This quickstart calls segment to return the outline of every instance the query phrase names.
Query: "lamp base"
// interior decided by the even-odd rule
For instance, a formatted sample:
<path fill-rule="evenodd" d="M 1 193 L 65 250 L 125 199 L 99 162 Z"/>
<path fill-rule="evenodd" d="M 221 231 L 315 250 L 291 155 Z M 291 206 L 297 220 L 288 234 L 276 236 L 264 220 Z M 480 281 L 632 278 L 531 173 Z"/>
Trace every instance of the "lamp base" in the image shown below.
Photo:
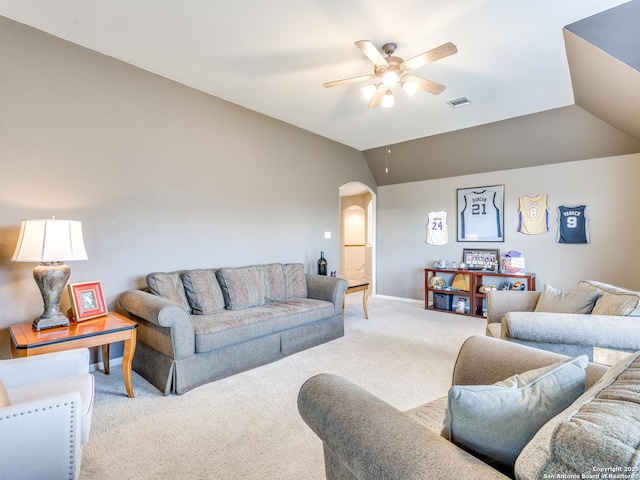
<path fill-rule="evenodd" d="M 62 314 L 58 316 L 46 318 L 41 317 L 35 318 L 32 324 L 33 330 L 38 331 L 45 329 L 57 327 L 62 326 L 69 326 L 70 323 L 68 318 Z"/>
<path fill-rule="evenodd" d="M 34 320 L 32 327 L 35 331 L 39 331 L 43 329 L 69 325 L 69 320 L 61 311 L 59 307 L 61 297 L 70 274 L 70 268 L 62 262 L 44 262 L 34 268 L 33 275 L 40 291 L 44 302 L 44 311 L 42 315 Z"/>

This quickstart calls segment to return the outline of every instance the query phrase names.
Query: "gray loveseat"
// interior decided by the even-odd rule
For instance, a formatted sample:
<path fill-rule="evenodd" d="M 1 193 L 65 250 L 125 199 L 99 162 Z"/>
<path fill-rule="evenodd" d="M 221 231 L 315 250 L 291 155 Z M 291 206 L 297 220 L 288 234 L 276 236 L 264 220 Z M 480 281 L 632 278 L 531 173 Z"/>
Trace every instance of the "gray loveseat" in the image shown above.
<path fill-rule="evenodd" d="M 524 291 L 492 291 L 487 293 L 487 335 L 571 356 L 586 355 L 593 361 L 593 348 L 598 347 L 627 352 L 640 351 L 640 293 L 600 282 L 590 280 L 579 282 L 574 292 L 563 292 L 550 295 L 546 285 L 544 292 Z M 581 308 L 590 313 L 563 313 L 563 310 L 574 310 Z M 544 296 L 548 297 L 544 303 L 540 301 Z M 566 304 L 572 304 L 568 309 L 564 308 Z M 589 303 L 589 294 L 594 303 Z"/>
<path fill-rule="evenodd" d="M 128 313 L 131 318 L 139 323 L 137 344 L 132 368 L 166 395 L 172 392 L 181 394 L 200 385 L 277 360 L 288 355 L 343 336 L 342 303 L 347 284 L 344 279 L 304 274 L 303 264 L 286 264 L 274 263 L 236 268 L 202 269 L 163 273 L 152 273 L 147 276 L 148 290 L 131 290 L 124 293 L 118 299 L 119 308 Z"/>
<path fill-rule="evenodd" d="M 449 398 L 444 397 L 406 412 L 400 411 L 359 387 L 340 377 L 324 374 L 312 377 L 301 388 L 298 399 L 298 408 L 302 417 L 323 442 L 326 476 L 330 480 L 344 480 L 503 479 L 513 476 L 522 480 L 549 478 L 640 478 L 640 404 L 637 393 L 640 382 L 640 351 L 610 368 L 590 363 L 583 356 L 582 384 L 587 390 L 535 430 L 532 437 L 517 456 L 514 471 L 503 473 L 441 436 Z M 454 385 L 477 385 L 480 392 L 490 385 L 513 375 L 548 366 L 567 357 L 554 353 L 488 337 L 475 336 L 466 341 L 459 352 L 452 379 Z M 505 414 L 504 404 L 497 410 L 495 404 L 488 407 L 495 411 L 498 419 Z M 521 428 L 521 421 L 512 421 L 503 427 L 514 430 Z M 547 407 L 544 403 L 530 404 L 534 409 Z M 510 388 L 517 397 L 522 388 Z"/>

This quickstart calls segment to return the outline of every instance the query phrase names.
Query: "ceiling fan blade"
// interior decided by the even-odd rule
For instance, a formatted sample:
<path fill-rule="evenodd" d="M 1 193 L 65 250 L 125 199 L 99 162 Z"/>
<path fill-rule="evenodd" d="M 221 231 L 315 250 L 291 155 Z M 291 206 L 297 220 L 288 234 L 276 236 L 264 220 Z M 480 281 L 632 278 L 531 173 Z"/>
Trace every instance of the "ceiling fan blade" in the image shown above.
<path fill-rule="evenodd" d="M 349 78 L 330 82 L 323 83 L 323 87 L 327 88 L 344 85 L 352 83 L 369 80 L 375 77 L 373 74 L 370 74 L 362 76 Z"/>
<path fill-rule="evenodd" d="M 375 92 L 371 98 L 368 104 L 368 108 L 375 108 L 380 106 L 388 88 L 382 83 L 377 86 L 377 88 Z"/>
<path fill-rule="evenodd" d="M 376 66 L 381 67 L 385 67 L 389 65 L 387 61 L 377 48 L 368 40 L 362 40 L 354 43 Z"/>
<path fill-rule="evenodd" d="M 449 42 L 405 61 L 399 67 L 404 70 L 411 70 L 446 57 L 451 55 L 457 53 L 457 48 L 453 43 Z"/>
<path fill-rule="evenodd" d="M 403 78 L 403 83 L 410 82 L 415 83 L 419 89 L 436 95 L 440 93 L 445 90 L 446 86 L 432 81 L 409 75 L 405 75 Z"/>

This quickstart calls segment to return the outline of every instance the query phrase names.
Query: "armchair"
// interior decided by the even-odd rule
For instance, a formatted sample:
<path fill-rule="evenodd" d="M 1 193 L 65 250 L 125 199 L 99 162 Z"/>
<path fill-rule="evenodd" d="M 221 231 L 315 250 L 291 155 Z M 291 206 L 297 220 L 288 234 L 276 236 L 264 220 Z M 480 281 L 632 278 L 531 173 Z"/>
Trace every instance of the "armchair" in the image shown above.
<path fill-rule="evenodd" d="M 0 480 L 57 478 L 75 479 L 79 477 L 83 446 L 89 438 L 94 392 L 94 378 L 89 372 L 89 349 L 77 349 L 66 351 L 0 361 L 0 466 Z"/>
<path fill-rule="evenodd" d="M 474 479 L 509 479 L 506 475 L 446 439 L 441 434 L 448 397 L 440 398 L 405 412 L 400 411 L 363 389 L 343 378 L 330 374 L 319 374 L 309 379 L 301 388 L 298 398 L 298 410 L 303 419 L 323 442 L 326 480 L 362 480 L 367 479 L 412 480 L 435 479 L 449 480 L 465 478 Z M 464 342 L 455 364 L 452 379 L 452 385 L 489 385 L 513 375 L 546 366 L 568 357 L 487 337 L 473 336 Z M 586 387 L 590 388 L 609 370 L 602 365 L 590 364 L 586 368 Z M 623 430 L 618 424 L 606 432 Z M 525 463 L 540 466 L 542 459 Z M 539 476 L 518 476 L 524 479 L 543 478 Z M 574 405 L 583 405 L 577 400 Z M 598 438 L 595 442 L 605 443 Z M 519 470 L 516 463 L 516 477 Z M 537 450 L 544 448 L 534 445 Z"/>
<path fill-rule="evenodd" d="M 587 355 L 589 360 L 593 360 L 594 347 L 609 349 L 626 352 L 634 352 L 640 350 L 640 293 L 595 281 L 580 281 L 574 292 L 591 292 L 599 295 L 591 313 L 555 313 L 547 311 L 536 311 L 542 293 L 531 291 L 492 291 L 487 294 L 487 336 L 498 338 L 570 356 Z"/>

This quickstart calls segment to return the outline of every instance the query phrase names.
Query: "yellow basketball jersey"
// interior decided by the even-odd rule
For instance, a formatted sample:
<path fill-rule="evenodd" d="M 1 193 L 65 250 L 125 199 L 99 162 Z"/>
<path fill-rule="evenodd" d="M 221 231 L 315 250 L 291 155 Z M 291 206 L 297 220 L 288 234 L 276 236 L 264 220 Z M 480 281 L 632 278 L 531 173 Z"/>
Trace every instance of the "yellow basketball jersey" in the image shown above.
<path fill-rule="evenodd" d="M 548 218 L 547 195 L 541 194 L 533 197 L 525 196 L 519 198 L 519 224 L 518 231 L 524 234 L 541 234 L 549 231 Z"/>

